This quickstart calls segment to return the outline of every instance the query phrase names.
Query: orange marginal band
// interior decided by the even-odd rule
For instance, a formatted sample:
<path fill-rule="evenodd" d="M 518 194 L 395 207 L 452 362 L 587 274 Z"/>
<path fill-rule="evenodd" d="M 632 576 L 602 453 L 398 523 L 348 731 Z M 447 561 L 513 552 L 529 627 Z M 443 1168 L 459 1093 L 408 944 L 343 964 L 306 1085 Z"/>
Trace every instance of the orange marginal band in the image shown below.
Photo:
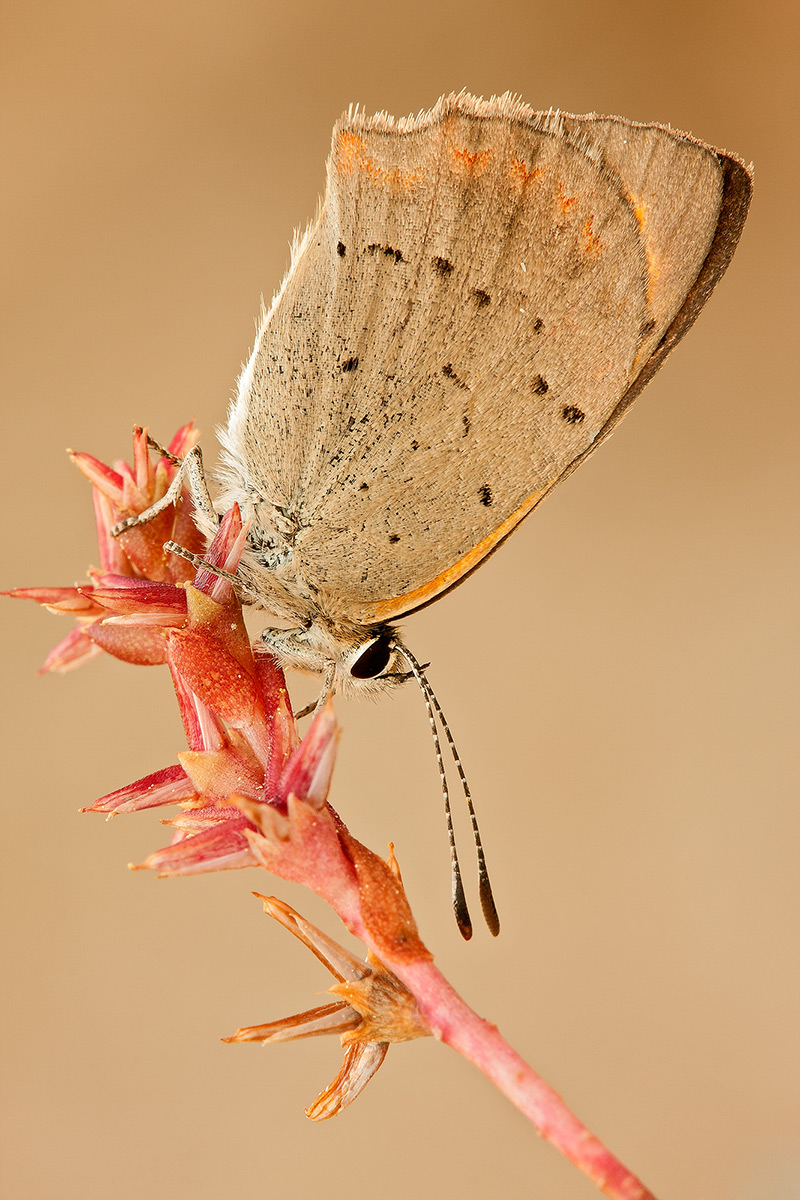
<path fill-rule="evenodd" d="M 365 605 L 359 614 L 361 618 L 369 622 L 386 620 L 419 607 L 445 591 L 476 566 L 506 537 L 548 491 L 551 485 L 549 484 L 533 494 L 495 529 L 460 559 L 435 578 L 416 589 L 398 597 L 376 602 L 372 605 Z"/>

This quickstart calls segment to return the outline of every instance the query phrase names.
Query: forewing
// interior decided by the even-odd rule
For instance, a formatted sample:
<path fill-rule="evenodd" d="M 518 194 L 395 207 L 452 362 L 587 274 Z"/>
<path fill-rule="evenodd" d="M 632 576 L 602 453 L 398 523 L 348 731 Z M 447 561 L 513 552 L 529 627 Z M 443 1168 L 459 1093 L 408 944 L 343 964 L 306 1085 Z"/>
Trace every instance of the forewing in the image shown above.
<path fill-rule="evenodd" d="M 415 121 L 350 115 L 335 128 L 325 202 L 259 338 L 238 412 L 240 442 L 260 473 L 253 481 L 259 493 L 285 516 L 291 528 L 297 579 L 331 614 L 366 621 L 385 619 L 425 603 L 473 568 L 612 427 L 644 374 L 649 377 L 714 244 L 725 192 L 723 161 L 711 149 L 663 128 L 611 119 L 538 114 L 508 97 L 485 102 L 451 96 Z"/>

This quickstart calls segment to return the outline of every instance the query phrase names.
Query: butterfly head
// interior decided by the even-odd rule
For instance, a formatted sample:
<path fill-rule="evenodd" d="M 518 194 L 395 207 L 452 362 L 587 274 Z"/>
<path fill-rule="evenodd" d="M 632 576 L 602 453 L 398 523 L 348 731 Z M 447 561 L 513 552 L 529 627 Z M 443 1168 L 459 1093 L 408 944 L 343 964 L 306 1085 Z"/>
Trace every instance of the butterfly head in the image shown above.
<path fill-rule="evenodd" d="M 318 620 L 303 628 L 286 630 L 268 629 L 261 634 L 266 648 L 275 655 L 282 667 L 319 673 L 330 677 L 333 691 L 348 697 L 376 696 L 411 678 L 395 628 L 385 624 L 369 626 L 334 625 Z"/>

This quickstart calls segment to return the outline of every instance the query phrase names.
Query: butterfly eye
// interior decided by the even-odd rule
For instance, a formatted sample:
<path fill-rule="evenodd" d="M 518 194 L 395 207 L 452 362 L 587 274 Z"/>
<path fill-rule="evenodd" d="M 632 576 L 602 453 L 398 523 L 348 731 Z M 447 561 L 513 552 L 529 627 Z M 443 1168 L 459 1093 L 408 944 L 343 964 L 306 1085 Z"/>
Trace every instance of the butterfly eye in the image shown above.
<path fill-rule="evenodd" d="M 350 673 L 354 678 L 365 679 L 374 678 L 381 674 L 388 665 L 392 655 L 393 645 L 391 638 L 385 634 L 381 634 L 370 643 L 356 659 L 350 668 Z"/>

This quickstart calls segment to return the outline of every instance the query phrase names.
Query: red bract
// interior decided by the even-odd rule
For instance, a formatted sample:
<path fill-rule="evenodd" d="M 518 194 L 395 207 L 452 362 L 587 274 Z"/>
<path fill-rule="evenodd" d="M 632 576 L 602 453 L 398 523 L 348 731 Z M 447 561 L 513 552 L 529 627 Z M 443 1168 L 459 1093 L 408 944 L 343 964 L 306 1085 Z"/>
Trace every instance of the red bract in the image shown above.
<path fill-rule="evenodd" d="M 16 589 L 4 594 L 35 600 L 51 611 L 75 616 L 79 624 L 49 653 L 41 671 L 67 671 L 104 651 L 127 662 L 145 666 L 165 662 L 163 626 L 186 613 L 186 604 L 179 585 L 194 578 L 195 570 L 185 559 L 165 553 L 163 545 L 169 539 L 200 555 L 206 545 L 192 518 L 193 506 L 186 490 L 181 501 L 148 524 L 129 530 L 115 540 L 110 531 L 123 518 L 143 512 L 164 495 L 178 468 L 172 459 L 150 453 L 146 428 L 135 428 L 133 438 L 133 465 L 118 460 L 112 468 L 86 453 L 71 452 L 71 459 L 91 482 L 99 549 L 99 567 L 90 567 L 88 584 L 69 587 Z M 167 448 L 169 455 L 178 460 L 197 442 L 198 434 L 191 423 L 181 427 Z M 139 619 L 132 625 L 126 618 L 138 613 Z"/>

